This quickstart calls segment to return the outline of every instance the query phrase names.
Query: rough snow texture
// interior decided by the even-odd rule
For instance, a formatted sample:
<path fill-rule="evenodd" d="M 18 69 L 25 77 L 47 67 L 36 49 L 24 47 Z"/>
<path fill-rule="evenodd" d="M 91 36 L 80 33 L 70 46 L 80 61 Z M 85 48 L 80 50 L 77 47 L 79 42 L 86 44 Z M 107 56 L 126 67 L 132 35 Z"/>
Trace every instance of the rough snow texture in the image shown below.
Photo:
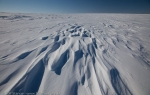
<path fill-rule="evenodd" d="M 150 95 L 150 15 L 146 14 L 141 15 L 139 14 L 69 14 L 57 15 L 35 14 L 20 14 L 0 13 L 0 92 L 3 93 L 13 92 L 16 93 L 46 93 L 49 95 Z"/>

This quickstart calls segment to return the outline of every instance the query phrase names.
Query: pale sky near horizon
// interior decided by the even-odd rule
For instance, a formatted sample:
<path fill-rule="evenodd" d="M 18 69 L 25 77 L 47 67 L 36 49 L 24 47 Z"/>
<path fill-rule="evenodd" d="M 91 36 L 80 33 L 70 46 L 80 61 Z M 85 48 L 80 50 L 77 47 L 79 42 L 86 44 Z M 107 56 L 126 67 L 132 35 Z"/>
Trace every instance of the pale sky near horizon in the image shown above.
<path fill-rule="evenodd" d="M 150 0 L 0 0 L 0 12 L 12 12 L 29 13 L 150 13 Z"/>

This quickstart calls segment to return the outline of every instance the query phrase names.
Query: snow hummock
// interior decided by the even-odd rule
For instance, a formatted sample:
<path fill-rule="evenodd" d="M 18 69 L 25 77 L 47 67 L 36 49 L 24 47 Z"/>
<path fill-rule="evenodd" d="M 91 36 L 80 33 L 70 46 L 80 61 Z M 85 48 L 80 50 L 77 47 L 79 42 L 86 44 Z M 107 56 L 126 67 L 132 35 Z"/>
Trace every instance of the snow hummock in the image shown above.
<path fill-rule="evenodd" d="M 42 14 L 28 14 L 6 13 L 1 13 L 0 16 L 0 94 L 19 93 L 33 93 L 53 95 L 150 95 L 150 14 L 66 14 L 58 15 L 50 14 L 52 15 Z"/>

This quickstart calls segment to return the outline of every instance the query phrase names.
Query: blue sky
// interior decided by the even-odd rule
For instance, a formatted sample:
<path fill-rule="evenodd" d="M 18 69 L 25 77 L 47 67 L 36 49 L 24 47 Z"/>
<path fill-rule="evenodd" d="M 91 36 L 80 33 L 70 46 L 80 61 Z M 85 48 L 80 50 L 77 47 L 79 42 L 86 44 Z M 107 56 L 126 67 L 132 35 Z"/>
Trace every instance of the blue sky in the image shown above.
<path fill-rule="evenodd" d="M 0 12 L 13 12 L 30 13 L 150 13 L 150 0 L 0 0 Z"/>

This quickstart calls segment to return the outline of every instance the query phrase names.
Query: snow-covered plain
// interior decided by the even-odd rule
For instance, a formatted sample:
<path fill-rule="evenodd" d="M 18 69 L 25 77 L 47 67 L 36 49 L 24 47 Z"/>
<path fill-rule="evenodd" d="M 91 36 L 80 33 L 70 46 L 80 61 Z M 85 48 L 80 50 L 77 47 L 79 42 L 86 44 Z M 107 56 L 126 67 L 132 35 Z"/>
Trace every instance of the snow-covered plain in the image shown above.
<path fill-rule="evenodd" d="M 61 15 L 36 14 L 0 13 L 0 94 L 20 93 L 24 93 L 24 95 L 27 93 L 38 93 L 38 95 L 150 95 L 150 14 L 63 14 Z"/>

